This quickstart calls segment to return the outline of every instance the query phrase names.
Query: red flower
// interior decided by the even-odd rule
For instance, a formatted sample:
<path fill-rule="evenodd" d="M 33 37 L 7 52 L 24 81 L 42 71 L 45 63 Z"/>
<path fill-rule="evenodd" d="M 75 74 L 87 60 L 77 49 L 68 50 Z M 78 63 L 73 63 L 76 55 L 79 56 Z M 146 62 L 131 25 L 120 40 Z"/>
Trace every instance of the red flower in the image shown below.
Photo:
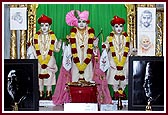
<path fill-rule="evenodd" d="M 113 38 L 114 34 L 115 33 L 110 33 L 110 37 L 111 35 Z"/>
<path fill-rule="evenodd" d="M 93 50 L 89 48 L 88 47 L 87 54 L 92 54 L 93 52 Z"/>
<path fill-rule="evenodd" d="M 54 34 L 54 32 L 52 31 L 50 32 L 48 33 L 50 34 Z"/>
<path fill-rule="evenodd" d="M 34 39 L 34 44 L 38 44 L 38 40 L 36 39 Z"/>
<path fill-rule="evenodd" d="M 71 49 L 72 53 L 73 54 L 77 53 L 77 49 L 75 48 L 73 48 Z"/>
<path fill-rule="evenodd" d="M 113 45 L 113 43 L 111 42 L 109 44 L 111 48 Z"/>
<path fill-rule="evenodd" d="M 52 50 L 49 50 L 48 55 L 52 56 Z"/>
<path fill-rule="evenodd" d="M 76 43 L 76 39 L 72 38 L 70 38 L 70 42 L 71 44 Z"/>
<path fill-rule="evenodd" d="M 86 23 L 89 24 L 90 22 L 90 20 L 87 20 Z"/>
<path fill-rule="evenodd" d="M 77 31 L 77 29 L 75 28 L 73 28 L 69 31 L 72 32 L 76 33 Z"/>
<path fill-rule="evenodd" d="M 83 71 L 79 71 L 80 74 L 83 74 L 85 72 Z"/>
<path fill-rule="evenodd" d="M 50 75 L 48 74 L 39 74 L 39 78 L 41 79 L 45 79 L 50 77 Z"/>
<path fill-rule="evenodd" d="M 93 44 L 93 39 L 89 39 L 88 42 L 88 44 Z"/>
<path fill-rule="evenodd" d="M 126 32 L 123 33 L 123 34 L 126 38 L 128 36 Z"/>
<path fill-rule="evenodd" d="M 104 44 L 103 43 L 102 48 L 106 48 L 106 45 Z"/>
<path fill-rule="evenodd" d="M 124 76 L 120 76 L 120 80 L 122 81 L 125 80 L 125 76 L 123 75 Z"/>
<path fill-rule="evenodd" d="M 121 81 L 125 80 L 125 76 L 123 75 L 115 75 L 114 79 L 118 81 L 119 80 L 123 80 Z"/>
<path fill-rule="evenodd" d="M 39 31 L 37 32 L 35 33 L 39 35 L 42 33 Z"/>
<path fill-rule="evenodd" d="M 119 76 L 117 75 L 115 75 L 114 79 L 118 81 L 119 80 Z"/>
<path fill-rule="evenodd" d="M 129 44 L 131 43 L 127 42 L 126 41 L 126 45 L 124 46 L 129 47 Z"/>
<path fill-rule="evenodd" d="M 127 57 L 127 54 L 129 53 L 125 52 L 124 52 L 123 56 Z"/>
<path fill-rule="evenodd" d="M 80 62 L 78 57 L 74 58 L 73 59 L 74 63 L 76 63 Z"/>
<path fill-rule="evenodd" d="M 88 30 L 89 35 L 91 33 L 95 34 L 94 33 L 94 29 L 92 28 Z"/>
<path fill-rule="evenodd" d="M 117 70 L 122 70 L 124 68 L 121 66 L 117 66 Z"/>
<path fill-rule="evenodd" d="M 54 44 L 55 42 L 55 40 L 51 40 L 51 44 Z"/>
<path fill-rule="evenodd" d="M 92 59 L 86 58 L 84 61 L 84 63 L 89 64 L 91 60 Z"/>
<path fill-rule="evenodd" d="M 116 54 L 115 52 L 112 52 L 112 55 L 113 57 L 117 55 Z"/>
<path fill-rule="evenodd" d="M 45 64 L 41 65 L 42 70 L 43 69 L 46 69 L 48 67 L 46 66 L 48 65 Z"/>
<path fill-rule="evenodd" d="M 37 56 L 41 55 L 40 50 L 36 50 L 36 52 Z"/>

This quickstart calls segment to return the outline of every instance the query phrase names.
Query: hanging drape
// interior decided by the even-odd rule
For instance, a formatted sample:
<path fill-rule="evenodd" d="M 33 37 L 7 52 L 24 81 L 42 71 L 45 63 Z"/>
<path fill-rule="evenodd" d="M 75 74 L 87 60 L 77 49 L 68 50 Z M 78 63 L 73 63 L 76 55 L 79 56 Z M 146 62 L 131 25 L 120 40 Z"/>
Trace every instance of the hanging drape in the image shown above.
<path fill-rule="evenodd" d="M 127 21 L 127 13 L 126 8 L 124 4 L 39 4 L 38 8 L 37 9 L 37 16 L 36 14 L 37 20 L 43 13 L 51 18 L 52 18 L 52 23 L 51 28 L 54 32 L 55 33 L 58 40 L 63 39 L 67 38 L 66 37 L 70 32 L 71 27 L 66 24 L 65 19 L 67 13 L 72 10 L 78 10 L 82 11 L 86 10 L 89 11 L 89 18 L 90 22 L 89 26 L 94 28 L 95 30 L 95 35 L 97 36 L 101 29 L 102 27 L 103 31 L 103 35 L 104 39 L 105 42 L 106 38 L 112 30 L 110 23 L 110 22 L 115 15 L 116 15 L 123 18 Z M 58 68 L 60 68 L 62 63 L 62 51 L 58 52 L 60 53 L 55 53 L 55 57 L 57 61 Z M 101 49 L 102 40 L 102 36 L 99 36 L 99 48 Z M 36 25 L 37 28 L 35 29 L 39 30 L 40 27 L 38 23 Z M 59 70 L 56 74 L 57 77 L 59 73 Z M 126 23 L 124 28 L 125 30 L 126 32 Z M 112 90 L 111 87 L 110 89 Z"/>

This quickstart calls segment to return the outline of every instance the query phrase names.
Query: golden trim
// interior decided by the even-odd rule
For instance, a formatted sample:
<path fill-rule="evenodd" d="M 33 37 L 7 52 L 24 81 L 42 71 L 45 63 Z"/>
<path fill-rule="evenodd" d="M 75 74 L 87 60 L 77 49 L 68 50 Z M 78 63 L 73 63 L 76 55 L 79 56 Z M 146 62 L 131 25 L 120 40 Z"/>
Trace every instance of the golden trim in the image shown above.
<path fill-rule="evenodd" d="M 20 59 L 26 59 L 26 30 L 21 30 L 20 33 Z"/>
<path fill-rule="evenodd" d="M 10 59 L 17 59 L 17 43 L 16 30 L 11 30 L 11 34 L 10 47 Z"/>
<path fill-rule="evenodd" d="M 133 4 L 127 4 L 125 5 L 127 9 L 127 33 L 130 38 L 132 45 L 133 43 L 133 48 L 136 48 L 136 16 L 135 5 Z"/>
<path fill-rule="evenodd" d="M 162 56 L 163 55 L 162 51 L 163 53 L 163 36 L 164 32 L 163 34 L 164 20 L 164 11 L 162 10 L 158 10 L 156 13 L 156 31 L 157 29 L 156 38 L 156 50 L 155 55 L 158 56 Z"/>
<path fill-rule="evenodd" d="M 145 7 L 156 8 L 156 4 L 125 4 L 125 5 L 127 9 L 127 31 L 129 38 L 130 36 L 131 41 L 133 44 L 133 48 L 137 48 L 136 44 L 137 40 L 136 36 L 137 34 L 136 27 L 137 29 L 136 24 L 137 22 L 136 17 L 137 7 Z M 155 55 L 158 56 L 162 56 L 163 54 L 163 40 L 164 32 L 163 34 L 164 22 L 164 10 L 162 9 L 157 9 L 156 12 L 156 40 Z"/>
<path fill-rule="evenodd" d="M 30 4 L 26 7 L 28 7 L 28 30 L 27 39 L 27 43 L 30 43 L 32 45 L 34 35 L 36 34 L 36 9 L 38 8 L 38 4 Z"/>

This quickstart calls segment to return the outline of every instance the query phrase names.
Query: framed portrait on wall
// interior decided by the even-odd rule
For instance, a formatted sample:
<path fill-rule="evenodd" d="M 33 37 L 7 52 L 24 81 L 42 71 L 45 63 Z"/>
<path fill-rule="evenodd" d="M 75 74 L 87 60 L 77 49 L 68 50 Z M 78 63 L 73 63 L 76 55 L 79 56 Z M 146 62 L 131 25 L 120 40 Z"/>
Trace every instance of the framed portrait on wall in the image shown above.
<path fill-rule="evenodd" d="M 3 88 L 4 92 L 4 96 L 3 97 L 4 103 L 3 108 L 4 106 L 4 111 L 38 111 L 39 107 L 38 108 L 39 103 L 38 90 L 38 60 L 34 59 L 4 59 L 4 73 L 3 80 L 4 84 Z"/>
<path fill-rule="evenodd" d="M 150 101 L 152 109 L 152 111 L 163 111 L 164 109 L 165 102 L 164 101 L 164 93 L 165 95 L 164 88 L 165 88 L 164 85 L 164 57 L 148 56 L 130 56 L 129 59 L 129 80 L 128 91 L 129 89 L 128 98 L 128 110 L 138 110 L 145 111 L 146 107 L 148 101 Z"/>
<path fill-rule="evenodd" d="M 22 7 L 24 8 L 10 8 L 10 30 L 27 30 L 27 8 L 25 7 L 26 8 Z"/>
<path fill-rule="evenodd" d="M 138 45 L 137 51 L 138 49 L 138 55 L 141 56 L 155 56 L 155 45 L 156 47 L 155 37 L 156 35 L 149 31 L 150 32 L 138 32 L 137 36 L 138 34 L 138 42 L 137 47 Z"/>
<path fill-rule="evenodd" d="M 142 7 L 137 7 L 137 43 L 138 55 L 141 56 L 155 56 L 155 52 L 156 36 L 156 8 Z"/>

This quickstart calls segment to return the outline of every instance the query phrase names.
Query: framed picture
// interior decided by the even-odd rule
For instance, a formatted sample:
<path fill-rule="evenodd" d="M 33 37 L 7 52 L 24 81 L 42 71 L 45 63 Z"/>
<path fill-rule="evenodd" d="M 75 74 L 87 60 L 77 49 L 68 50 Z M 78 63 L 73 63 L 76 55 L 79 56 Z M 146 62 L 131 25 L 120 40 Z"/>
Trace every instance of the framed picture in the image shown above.
<path fill-rule="evenodd" d="M 140 110 L 145 111 L 146 109 L 147 102 L 149 102 L 150 101 L 152 109 L 152 110 L 157 111 L 163 111 L 164 109 L 164 80 L 164 57 L 148 56 L 130 56 L 129 59 L 129 73 L 128 98 L 128 110 Z"/>
<path fill-rule="evenodd" d="M 156 36 L 156 26 L 155 28 L 156 22 L 156 8 L 139 7 L 137 9 L 137 43 L 138 55 L 141 56 L 155 56 L 155 52 Z"/>
<path fill-rule="evenodd" d="M 21 8 L 10 8 L 10 30 L 27 30 L 27 8 L 25 7 Z"/>
<path fill-rule="evenodd" d="M 37 111 L 39 110 L 39 106 L 38 87 L 38 60 L 34 59 L 4 59 L 4 74 L 3 78 L 4 86 L 4 94 L 3 98 L 4 102 L 4 111 Z"/>

